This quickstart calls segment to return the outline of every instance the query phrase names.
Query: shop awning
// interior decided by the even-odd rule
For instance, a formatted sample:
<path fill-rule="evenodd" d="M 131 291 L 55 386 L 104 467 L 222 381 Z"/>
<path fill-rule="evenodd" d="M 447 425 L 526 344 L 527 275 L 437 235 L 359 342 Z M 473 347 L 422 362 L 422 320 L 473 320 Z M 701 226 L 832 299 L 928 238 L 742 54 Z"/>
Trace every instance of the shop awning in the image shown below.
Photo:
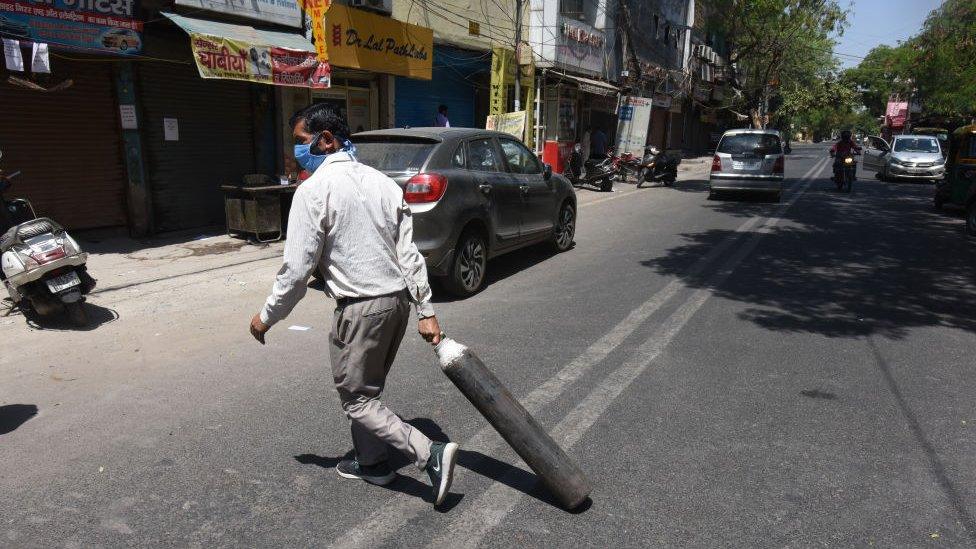
<path fill-rule="evenodd" d="M 313 44 L 302 34 L 296 33 L 262 30 L 247 26 L 195 18 L 163 12 L 166 17 L 187 32 L 196 65 L 202 78 L 230 79 L 277 85 L 322 88 L 329 87 L 331 71 L 328 63 L 321 63 L 317 60 Z"/>
<path fill-rule="evenodd" d="M 573 75 L 557 71 L 550 71 L 549 73 L 561 78 L 573 81 L 577 83 L 581 91 L 597 95 L 612 96 L 620 92 L 621 89 L 609 83 L 593 79 Z"/>
<path fill-rule="evenodd" d="M 199 34 L 230 39 L 255 45 L 274 46 L 300 51 L 315 52 L 314 44 L 300 33 L 295 33 L 261 30 L 245 25 L 241 25 L 188 17 L 176 14 L 163 12 L 162 14 L 168 18 L 190 35 Z"/>

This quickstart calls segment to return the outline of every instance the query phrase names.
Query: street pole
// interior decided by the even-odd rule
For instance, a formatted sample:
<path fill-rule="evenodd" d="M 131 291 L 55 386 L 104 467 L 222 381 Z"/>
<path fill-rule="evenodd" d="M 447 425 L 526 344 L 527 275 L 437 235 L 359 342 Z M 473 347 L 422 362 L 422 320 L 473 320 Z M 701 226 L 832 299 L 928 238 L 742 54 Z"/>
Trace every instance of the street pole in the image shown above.
<path fill-rule="evenodd" d="M 515 68 L 516 66 L 514 84 L 515 90 L 514 107 L 514 111 L 517 112 L 521 110 L 521 73 L 520 58 L 522 27 L 522 14 L 523 0 L 515 0 L 516 9 L 515 12 Z"/>

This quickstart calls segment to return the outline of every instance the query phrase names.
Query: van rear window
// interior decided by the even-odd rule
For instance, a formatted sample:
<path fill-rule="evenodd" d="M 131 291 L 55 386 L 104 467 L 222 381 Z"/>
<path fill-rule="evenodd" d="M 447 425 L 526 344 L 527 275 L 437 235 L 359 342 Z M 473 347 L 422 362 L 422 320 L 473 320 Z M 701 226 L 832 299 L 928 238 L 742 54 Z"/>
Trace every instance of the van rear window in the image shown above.
<path fill-rule="evenodd" d="M 724 136 L 718 146 L 717 152 L 735 155 L 751 153 L 756 155 L 763 156 L 770 154 L 781 154 L 782 150 L 780 140 L 777 136 L 770 134 L 733 134 Z"/>
<path fill-rule="evenodd" d="M 436 142 L 427 141 L 386 139 L 382 140 L 355 140 L 357 151 L 356 156 L 359 161 L 380 171 L 395 173 L 414 173 L 419 172 L 436 146 Z"/>

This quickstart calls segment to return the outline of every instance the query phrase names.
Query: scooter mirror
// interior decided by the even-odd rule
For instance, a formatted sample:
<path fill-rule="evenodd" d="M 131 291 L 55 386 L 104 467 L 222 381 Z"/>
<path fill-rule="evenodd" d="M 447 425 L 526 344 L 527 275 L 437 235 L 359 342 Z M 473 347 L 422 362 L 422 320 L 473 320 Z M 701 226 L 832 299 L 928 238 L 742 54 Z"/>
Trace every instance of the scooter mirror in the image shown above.
<path fill-rule="evenodd" d="M 544 164 L 543 173 L 544 179 L 548 181 L 550 178 L 551 180 L 552 172 L 552 167 L 550 164 L 546 163 Z"/>

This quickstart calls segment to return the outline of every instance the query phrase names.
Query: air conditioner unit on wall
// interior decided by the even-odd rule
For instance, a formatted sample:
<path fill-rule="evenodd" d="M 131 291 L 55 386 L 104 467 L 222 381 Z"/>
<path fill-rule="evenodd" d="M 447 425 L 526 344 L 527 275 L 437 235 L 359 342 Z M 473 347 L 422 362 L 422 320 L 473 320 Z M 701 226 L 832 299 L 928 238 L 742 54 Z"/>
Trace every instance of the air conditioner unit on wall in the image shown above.
<path fill-rule="evenodd" d="M 393 4 L 393 0 L 349 0 L 349 5 L 353 7 L 365 9 L 382 13 L 389 15 L 392 14 Z"/>

